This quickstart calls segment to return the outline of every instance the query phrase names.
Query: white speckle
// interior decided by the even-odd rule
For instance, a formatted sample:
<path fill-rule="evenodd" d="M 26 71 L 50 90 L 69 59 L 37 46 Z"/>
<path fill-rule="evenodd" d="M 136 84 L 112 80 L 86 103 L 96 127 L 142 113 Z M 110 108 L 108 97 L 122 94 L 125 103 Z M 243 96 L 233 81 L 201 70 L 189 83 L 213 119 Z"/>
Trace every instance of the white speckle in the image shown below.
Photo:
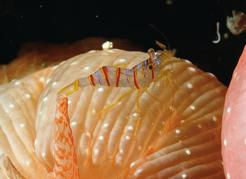
<path fill-rule="evenodd" d="M 196 126 L 201 129 L 203 127 L 201 126 L 203 125 L 199 124 Z"/>
<path fill-rule="evenodd" d="M 140 168 L 135 171 L 137 172 L 134 172 L 134 176 L 138 176 L 143 170 L 144 169 Z"/>
<path fill-rule="evenodd" d="M 140 115 L 136 112 L 131 115 L 134 117 L 138 117 Z"/>
<path fill-rule="evenodd" d="M 43 153 L 41 154 L 43 158 L 47 155 L 46 154 L 45 152 L 41 152 Z"/>
<path fill-rule="evenodd" d="M 56 65 L 51 68 L 54 70 L 58 68 L 58 65 Z"/>
<path fill-rule="evenodd" d="M 228 171 L 226 174 L 226 178 L 229 179 L 232 177 L 230 175 Z"/>
<path fill-rule="evenodd" d="M 104 140 L 104 136 L 100 135 L 102 136 L 99 136 L 99 140 Z"/>
<path fill-rule="evenodd" d="M 244 140 L 244 145 L 246 145 L 246 137 Z"/>
<path fill-rule="evenodd" d="M 75 61 L 70 64 L 71 66 L 79 64 L 78 63 L 78 61 Z"/>
<path fill-rule="evenodd" d="M 185 121 L 186 120 L 181 120 L 180 122 L 182 125 Z"/>
<path fill-rule="evenodd" d="M 109 124 L 108 123 L 104 123 L 103 126 L 104 128 L 108 128 Z"/>
<path fill-rule="evenodd" d="M 191 155 L 191 151 L 188 149 L 186 149 L 185 152 L 187 155 Z"/>
<path fill-rule="evenodd" d="M 91 50 L 87 53 L 95 53 L 97 51 L 95 50 Z"/>
<path fill-rule="evenodd" d="M 197 70 L 193 67 L 188 67 L 188 70 L 192 72 L 196 71 Z"/>
<path fill-rule="evenodd" d="M 223 142 L 224 146 L 228 146 L 226 145 L 228 144 L 226 139 L 225 138 Z"/>
<path fill-rule="evenodd" d="M 131 162 L 130 164 L 130 168 L 134 168 L 136 164 L 135 162 Z"/>
<path fill-rule="evenodd" d="M 119 151 L 120 154 L 123 154 L 124 152 L 123 148 L 122 150 L 121 148 Z"/>
<path fill-rule="evenodd" d="M 28 167 L 31 163 L 31 161 L 30 160 L 26 160 L 26 162 L 25 162 Z"/>
<path fill-rule="evenodd" d="M 43 83 L 45 82 L 45 78 L 43 76 L 39 78 L 39 81 Z"/>
<path fill-rule="evenodd" d="M 230 113 L 231 112 L 231 108 L 229 107 L 227 107 L 227 113 Z"/>
<path fill-rule="evenodd" d="M 98 90 L 98 92 L 103 92 L 104 90 L 104 88 L 103 87 L 99 87 Z"/>
<path fill-rule="evenodd" d="M 74 120 L 72 123 L 71 121 L 71 126 L 76 126 L 77 124 L 76 120 L 75 122 Z"/>
<path fill-rule="evenodd" d="M 183 179 L 187 178 L 187 174 L 183 174 L 181 175 Z"/>
<path fill-rule="evenodd" d="M 23 124 L 22 122 L 20 125 L 21 128 L 24 128 L 25 126 L 24 122 Z"/>
<path fill-rule="evenodd" d="M 238 81 L 240 79 L 240 75 L 236 75 L 235 77 L 235 81 Z"/>
<path fill-rule="evenodd" d="M 94 150 L 94 155 L 98 155 L 99 154 L 99 150 L 100 149 L 96 148 Z"/>
<path fill-rule="evenodd" d="M 71 100 L 68 100 L 68 104 L 71 104 Z"/>
<path fill-rule="evenodd" d="M 180 130 L 178 129 L 176 129 L 175 132 L 176 134 L 180 134 Z"/>
<path fill-rule="evenodd" d="M 35 139 L 34 143 L 35 147 L 38 143 L 37 139 Z"/>
<path fill-rule="evenodd" d="M 57 84 L 57 82 L 53 82 L 52 85 L 54 88 Z"/>
<path fill-rule="evenodd" d="M 83 70 L 89 70 L 91 68 L 89 66 L 85 66 L 84 68 L 83 66 Z"/>
<path fill-rule="evenodd" d="M 41 4 L 38 6 L 41 8 L 43 8 L 43 5 Z"/>
<path fill-rule="evenodd" d="M 102 49 L 105 50 L 113 48 L 113 43 L 109 41 L 107 41 L 102 44 Z"/>
<path fill-rule="evenodd" d="M 96 109 L 93 109 L 92 112 L 93 115 L 96 114 Z"/>
<path fill-rule="evenodd" d="M 94 17 L 98 18 L 100 16 L 96 14 L 96 16 Z"/>
<path fill-rule="evenodd" d="M 117 59 L 117 62 L 122 62 L 120 63 L 126 62 L 126 59 L 122 58 Z"/>
<path fill-rule="evenodd" d="M 129 131 L 133 131 L 134 127 L 133 129 L 133 125 L 132 127 L 131 125 L 127 127 L 128 132 Z"/>
<path fill-rule="evenodd" d="M 20 85 L 21 82 L 18 80 L 14 82 L 14 85 L 17 85 L 15 86 Z"/>
<path fill-rule="evenodd" d="M 46 102 L 48 99 L 47 95 L 43 100 L 43 102 Z"/>
<path fill-rule="evenodd" d="M 228 39 L 229 38 L 229 34 L 228 33 L 224 33 L 223 36 L 224 39 Z"/>
<path fill-rule="evenodd" d="M 90 132 L 86 132 L 85 134 L 89 139 L 91 136 Z"/>
<path fill-rule="evenodd" d="M 30 97 L 31 99 L 31 96 L 28 92 L 27 94 L 26 92 L 25 97 L 29 99 Z"/>
<path fill-rule="evenodd" d="M 213 116 L 212 119 L 215 123 L 217 121 L 217 117 L 215 116 Z"/>
<path fill-rule="evenodd" d="M 115 50 L 109 49 L 111 50 L 108 50 L 109 53 L 115 53 Z"/>
<path fill-rule="evenodd" d="M 49 77 L 46 81 L 46 84 L 48 84 L 51 80 Z"/>
<path fill-rule="evenodd" d="M 193 88 L 193 84 L 189 83 L 187 84 L 187 88 L 192 89 Z"/>
<path fill-rule="evenodd" d="M 14 104 L 10 103 L 9 106 L 10 108 L 14 108 L 16 106 Z"/>
<path fill-rule="evenodd" d="M 190 64 L 192 64 L 191 61 L 187 60 L 183 60 L 187 63 Z"/>
<path fill-rule="evenodd" d="M 191 110 L 195 110 L 197 108 L 193 105 L 191 105 L 190 108 Z"/>
<path fill-rule="evenodd" d="M 212 77 L 215 78 L 216 77 L 213 73 L 209 72 L 207 74 Z"/>
<path fill-rule="evenodd" d="M 127 140 L 130 140 L 130 136 L 126 135 L 128 136 L 125 136 L 126 141 Z"/>

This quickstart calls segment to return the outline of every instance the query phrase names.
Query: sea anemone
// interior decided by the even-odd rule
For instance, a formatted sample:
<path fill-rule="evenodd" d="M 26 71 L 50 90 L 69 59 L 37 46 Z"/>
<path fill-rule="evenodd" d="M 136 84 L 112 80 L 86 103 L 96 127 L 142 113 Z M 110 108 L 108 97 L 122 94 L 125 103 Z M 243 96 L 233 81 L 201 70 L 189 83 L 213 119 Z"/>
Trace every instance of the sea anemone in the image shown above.
<path fill-rule="evenodd" d="M 226 89 L 212 74 L 201 71 L 189 61 L 174 57 L 169 51 L 162 51 L 160 57 L 163 62 L 161 69 L 161 76 L 145 87 L 138 89 L 131 87 L 99 86 L 85 86 L 68 97 L 68 113 L 73 136 L 80 178 L 185 178 L 225 178 L 221 162 L 221 144 L 220 140 L 221 120 Z M 149 58 L 148 54 L 140 51 L 127 51 L 116 49 L 108 49 L 104 50 L 93 50 L 66 60 L 56 66 L 44 69 L 20 80 L 0 86 L 0 152 L 8 157 L 13 165 L 24 178 L 45 178 L 54 171 L 55 142 L 56 128 L 55 121 L 56 101 L 59 90 L 80 78 L 85 78 L 103 66 L 117 66 L 121 65 L 130 68 Z"/>

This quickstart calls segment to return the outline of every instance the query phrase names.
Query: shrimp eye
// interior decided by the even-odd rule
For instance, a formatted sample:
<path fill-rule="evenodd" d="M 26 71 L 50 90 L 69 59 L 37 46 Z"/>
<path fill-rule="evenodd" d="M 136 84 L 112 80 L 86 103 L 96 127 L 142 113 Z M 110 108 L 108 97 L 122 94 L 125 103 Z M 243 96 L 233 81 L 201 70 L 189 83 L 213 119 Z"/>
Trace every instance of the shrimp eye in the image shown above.
<path fill-rule="evenodd" d="M 152 70 L 153 69 L 153 65 L 152 64 L 148 66 L 149 70 Z"/>

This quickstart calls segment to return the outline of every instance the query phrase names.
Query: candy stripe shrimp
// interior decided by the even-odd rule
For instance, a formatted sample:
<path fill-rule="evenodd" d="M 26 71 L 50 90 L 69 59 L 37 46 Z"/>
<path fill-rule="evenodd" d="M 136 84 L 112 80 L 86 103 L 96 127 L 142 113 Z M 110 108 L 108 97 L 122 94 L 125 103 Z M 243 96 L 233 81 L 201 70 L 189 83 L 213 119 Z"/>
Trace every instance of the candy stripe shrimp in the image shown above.
<path fill-rule="evenodd" d="M 130 87 L 138 89 L 145 87 L 151 83 L 153 81 L 154 81 L 160 69 L 161 62 L 160 57 L 161 53 L 160 52 L 156 52 L 152 49 L 150 49 L 149 51 L 148 49 L 149 58 L 138 64 L 132 67 L 131 69 L 118 67 L 108 66 L 104 66 L 99 69 L 87 77 L 78 79 L 69 85 L 61 89 L 58 93 L 59 94 L 63 94 L 67 96 L 69 96 L 80 88 L 87 86 L 101 86 L 124 87 Z"/>

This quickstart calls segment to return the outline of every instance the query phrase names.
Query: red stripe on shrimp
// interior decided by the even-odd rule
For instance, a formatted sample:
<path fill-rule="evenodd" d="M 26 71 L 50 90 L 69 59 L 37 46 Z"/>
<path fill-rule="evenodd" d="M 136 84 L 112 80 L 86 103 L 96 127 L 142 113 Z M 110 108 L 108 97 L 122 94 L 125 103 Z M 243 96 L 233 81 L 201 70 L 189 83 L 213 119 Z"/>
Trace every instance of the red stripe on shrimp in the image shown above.
<path fill-rule="evenodd" d="M 95 81 L 93 75 L 89 75 L 88 79 L 91 85 L 94 86 L 95 86 Z"/>
<path fill-rule="evenodd" d="M 121 73 L 120 75 L 121 69 L 122 68 L 117 68 L 116 73 L 116 87 L 120 86 L 119 85 L 120 77 Z"/>
<path fill-rule="evenodd" d="M 134 84 L 137 89 L 139 89 L 139 87 L 137 79 L 137 75 L 136 66 L 134 66 L 133 69 L 133 76 Z"/>
<path fill-rule="evenodd" d="M 102 67 L 102 71 L 104 75 L 107 85 L 110 86 L 110 82 L 108 76 L 108 69 L 105 65 L 105 67 Z"/>

